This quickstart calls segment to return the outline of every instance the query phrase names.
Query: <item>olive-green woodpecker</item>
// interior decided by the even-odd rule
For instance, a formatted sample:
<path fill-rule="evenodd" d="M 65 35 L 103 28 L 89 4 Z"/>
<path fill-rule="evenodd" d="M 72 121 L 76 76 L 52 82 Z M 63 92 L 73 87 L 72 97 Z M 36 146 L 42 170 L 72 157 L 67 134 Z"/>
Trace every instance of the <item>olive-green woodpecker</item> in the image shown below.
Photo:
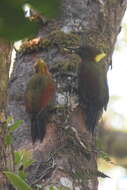
<path fill-rule="evenodd" d="M 43 60 L 40 59 L 34 64 L 35 72 L 32 77 L 29 81 L 27 85 L 27 87 L 25 91 L 25 103 L 26 111 L 30 114 L 31 122 L 31 134 L 33 143 L 37 140 L 38 140 L 42 141 L 44 137 L 46 128 L 46 126 L 49 116 L 49 114 L 51 106 L 55 93 L 55 84 L 50 73 L 46 64 Z"/>

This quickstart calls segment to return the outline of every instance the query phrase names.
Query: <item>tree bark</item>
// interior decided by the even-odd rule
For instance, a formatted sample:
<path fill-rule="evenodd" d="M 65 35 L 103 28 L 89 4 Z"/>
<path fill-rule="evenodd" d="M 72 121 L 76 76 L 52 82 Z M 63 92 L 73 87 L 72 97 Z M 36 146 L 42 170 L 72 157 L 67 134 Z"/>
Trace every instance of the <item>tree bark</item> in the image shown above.
<path fill-rule="evenodd" d="M 7 134 L 7 95 L 8 84 L 9 74 L 9 67 L 11 62 L 10 57 L 11 46 L 10 43 L 2 39 L 0 39 L 0 156 L 1 154 L 0 159 L 0 189 L 5 190 L 8 188 L 7 182 L 5 177 L 2 172 L 8 169 L 12 170 L 12 158 L 11 145 L 8 145 L 8 147 L 5 143 L 5 137 Z"/>
<path fill-rule="evenodd" d="M 96 190 L 98 185 L 97 176 L 97 167 L 96 160 L 97 154 L 94 139 L 87 129 L 83 115 L 78 102 L 77 86 L 78 76 L 78 66 L 81 60 L 79 56 L 74 53 L 69 51 L 69 48 L 73 48 L 81 45 L 82 37 L 83 37 L 85 45 L 101 50 L 107 54 L 106 64 L 107 68 L 111 65 L 111 57 L 116 39 L 118 32 L 119 34 L 121 20 L 124 14 L 125 10 L 126 1 L 112 1 L 108 0 L 104 1 L 98 0 L 94 1 L 88 0 L 63 0 L 61 4 L 61 15 L 55 20 L 47 22 L 40 30 L 36 39 L 24 43 L 17 55 L 9 86 L 9 99 L 8 110 L 15 120 L 20 119 L 24 120 L 24 125 L 18 128 L 14 134 L 15 139 L 14 144 L 16 150 L 20 150 L 24 149 L 28 151 L 32 152 L 33 158 L 37 160 L 29 169 L 28 181 L 33 187 L 37 184 L 40 184 L 45 187 L 49 187 L 51 185 L 65 189 Z M 24 92 L 28 82 L 34 72 L 33 69 L 33 65 L 38 58 L 43 58 L 48 65 L 56 84 L 56 90 L 55 107 L 54 112 L 46 128 L 46 134 L 43 142 L 32 145 L 30 134 L 30 124 L 29 117 L 25 110 L 24 103 Z"/>

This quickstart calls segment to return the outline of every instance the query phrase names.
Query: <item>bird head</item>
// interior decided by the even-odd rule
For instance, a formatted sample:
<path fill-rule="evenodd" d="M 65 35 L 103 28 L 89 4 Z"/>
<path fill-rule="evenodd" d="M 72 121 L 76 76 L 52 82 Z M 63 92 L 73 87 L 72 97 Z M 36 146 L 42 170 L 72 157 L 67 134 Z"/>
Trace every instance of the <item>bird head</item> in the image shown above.
<path fill-rule="evenodd" d="M 35 71 L 35 72 L 43 75 L 44 74 L 49 74 L 49 71 L 47 65 L 44 61 L 45 60 L 39 59 L 38 59 L 34 65 Z"/>
<path fill-rule="evenodd" d="M 80 56 L 82 60 L 89 62 L 90 60 L 90 62 L 93 61 L 94 62 L 95 61 L 95 57 L 98 53 L 99 52 L 95 49 L 91 47 L 87 46 L 85 47 L 81 47 L 76 50 L 76 53 Z"/>
<path fill-rule="evenodd" d="M 96 49 L 95 49 L 92 47 L 87 46 L 85 47 L 81 47 L 75 50 L 76 53 L 80 56 L 83 61 L 87 63 L 92 62 L 96 62 L 96 63 L 101 61 L 106 55 L 105 53 L 101 53 Z"/>

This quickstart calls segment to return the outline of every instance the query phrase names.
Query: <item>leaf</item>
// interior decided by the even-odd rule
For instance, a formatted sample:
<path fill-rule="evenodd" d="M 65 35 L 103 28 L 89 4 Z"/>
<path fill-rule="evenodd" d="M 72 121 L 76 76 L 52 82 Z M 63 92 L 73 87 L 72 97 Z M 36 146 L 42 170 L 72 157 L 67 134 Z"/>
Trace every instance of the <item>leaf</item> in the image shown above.
<path fill-rule="evenodd" d="M 35 162 L 35 161 L 31 159 L 32 160 L 25 160 L 24 158 L 23 162 L 24 168 L 27 168 Z"/>
<path fill-rule="evenodd" d="M 49 189 L 50 190 L 55 190 L 54 186 L 52 184 Z"/>
<path fill-rule="evenodd" d="M 4 173 L 7 177 L 10 182 L 11 182 L 13 186 L 19 190 L 32 190 L 32 188 L 19 176 L 11 172 L 5 171 Z"/>
<path fill-rule="evenodd" d="M 30 155 L 32 154 L 27 151 L 18 151 L 14 153 L 15 159 L 15 164 L 18 165 L 23 165 L 24 169 L 29 167 L 31 164 L 35 162 L 36 161 L 31 159 L 32 156 Z"/>
<path fill-rule="evenodd" d="M 21 152 L 23 156 L 22 159 L 22 163 L 24 167 L 24 168 L 28 168 L 31 164 L 35 162 L 35 160 L 31 159 L 32 157 L 31 152 L 24 150 Z"/>
<path fill-rule="evenodd" d="M 22 120 L 17 120 L 14 124 L 9 127 L 9 132 L 12 132 L 16 130 L 23 122 Z"/>
<path fill-rule="evenodd" d="M 20 165 L 22 162 L 23 156 L 21 152 L 19 151 L 15 152 L 14 153 L 14 157 L 15 163 L 16 165 Z"/>
<path fill-rule="evenodd" d="M 95 60 L 96 62 L 100 62 L 105 56 L 106 58 L 106 54 L 104 52 L 99 54 L 98 53 L 95 57 Z"/>
<path fill-rule="evenodd" d="M 20 170 L 19 169 L 18 174 L 23 180 L 25 180 L 27 176 L 24 170 Z"/>

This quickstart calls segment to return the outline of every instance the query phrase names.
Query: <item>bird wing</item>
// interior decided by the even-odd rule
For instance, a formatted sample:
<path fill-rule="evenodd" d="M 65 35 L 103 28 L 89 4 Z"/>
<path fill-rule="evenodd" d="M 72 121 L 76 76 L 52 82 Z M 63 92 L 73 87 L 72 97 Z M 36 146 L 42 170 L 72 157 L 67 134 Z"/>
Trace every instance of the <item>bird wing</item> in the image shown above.
<path fill-rule="evenodd" d="M 26 111 L 30 113 L 38 113 L 42 110 L 49 104 L 54 95 L 55 91 L 55 87 L 54 82 L 50 76 L 45 75 L 43 76 L 39 74 L 34 74 L 34 75 L 30 80 L 28 83 L 27 88 L 25 92 L 25 99 Z"/>

